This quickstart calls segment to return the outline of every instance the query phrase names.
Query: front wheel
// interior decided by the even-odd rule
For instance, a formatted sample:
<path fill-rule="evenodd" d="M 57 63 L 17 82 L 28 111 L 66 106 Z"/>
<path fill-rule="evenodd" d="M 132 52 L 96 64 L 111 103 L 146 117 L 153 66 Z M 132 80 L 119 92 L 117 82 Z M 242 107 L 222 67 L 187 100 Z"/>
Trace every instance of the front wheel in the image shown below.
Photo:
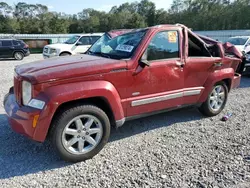
<path fill-rule="evenodd" d="M 199 109 L 199 111 L 203 114 L 207 116 L 214 116 L 219 114 L 224 108 L 226 104 L 228 95 L 228 89 L 224 82 L 219 82 L 214 86 L 212 90 L 208 96 L 207 100 L 203 103 Z"/>
<path fill-rule="evenodd" d="M 62 112 L 55 120 L 52 126 L 52 135 L 53 143 L 58 152 L 63 159 L 67 161 L 73 162 L 77 162 L 86 160 L 91 158 L 97 154 L 104 146 L 107 142 L 109 138 L 110 132 L 110 124 L 108 116 L 99 108 L 95 106 L 91 105 L 83 105 L 81 106 L 76 106 L 68 109 Z"/>

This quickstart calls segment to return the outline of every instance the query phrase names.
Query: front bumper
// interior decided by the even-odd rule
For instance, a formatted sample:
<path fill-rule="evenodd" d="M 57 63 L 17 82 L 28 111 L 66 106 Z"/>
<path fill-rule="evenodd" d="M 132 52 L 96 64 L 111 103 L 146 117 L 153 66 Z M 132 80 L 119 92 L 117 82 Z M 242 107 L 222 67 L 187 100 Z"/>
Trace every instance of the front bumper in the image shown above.
<path fill-rule="evenodd" d="M 60 55 L 54 54 L 44 54 L 43 52 L 43 58 L 46 59 L 59 56 Z"/>
<path fill-rule="evenodd" d="M 244 73 L 249 74 L 250 72 L 250 58 L 246 61 L 245 66 L 243 72 Z"/>
<path fill-rule="evenodd" d="M 35 129 L 33 126 L 33 122 L 34 118 L 36 115 L 40 115 L 41 112 L 42 111 L 31 107 L 21 106 L 20 107 L 18 103 L 17 105 L 16 99 L 14 93 L 11 92 L 11 88 L 10 91 L 4 98 L 4 107 L 7 114 L 9 123 L 11 127 L 14 131 L 18 133 L 26 136 L 36 141 L 41 141 L 34 137 Z"/>

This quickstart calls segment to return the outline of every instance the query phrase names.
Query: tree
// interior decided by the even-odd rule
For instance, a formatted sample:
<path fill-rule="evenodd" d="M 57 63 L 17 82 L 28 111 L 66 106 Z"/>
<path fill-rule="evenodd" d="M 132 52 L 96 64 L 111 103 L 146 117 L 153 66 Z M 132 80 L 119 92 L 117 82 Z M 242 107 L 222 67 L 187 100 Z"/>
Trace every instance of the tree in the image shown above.
<path fill-rule="evenodd" d="M 111 8 L 109 12 L 98 11 L 93 9 L 84 9 L 80 12 L 72 15 L 68 15 L 63 13 L 53 12 L 49 11 L 47 6 L 40 4 L 32 4 L 20 2 L 12 6 L 4 2 L 0 2 L 0 33 L 69 33 L 96 32 L 104 32 L 112 29 L 137 28 L 151 26 L 158 24 L 170 24 L 181 23 L 196 30 L 210 30 L 233 29 L 249 29 L 250 25 L 250 20 L 247 15 L 250 15 L 250 0 L 173 0 L 172 4 L 168 10 L 162 9 L 157 10 L 155 4 L 149 0 L 142 0 L 139 2 L 126 3 Z"/>

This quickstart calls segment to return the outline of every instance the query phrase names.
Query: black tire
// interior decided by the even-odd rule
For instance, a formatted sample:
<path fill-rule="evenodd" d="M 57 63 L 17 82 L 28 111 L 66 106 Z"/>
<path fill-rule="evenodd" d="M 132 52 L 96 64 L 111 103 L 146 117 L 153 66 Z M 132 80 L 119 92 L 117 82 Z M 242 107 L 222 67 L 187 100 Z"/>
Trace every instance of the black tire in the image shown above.
<path fill-rule="evenodd" d="M 70 56 L 72 54 L 65 52 L 64 52 L 59 55 L 61 56 Z"/>
<path fill-rule="evenodd" d="M 78 162 L 86 160 L 91 158 L 100 152 L 105 145 L 108 141 L 110 134 L 110 122 L 108 117 L 104 111 L 97 107 L 92 105 L 77 105 L 79 106 L 74 106 L 65 110 L 62 111 L 55 119 L 52 124 L 51 135 L 51 141 L 52 141 L 55 148 L 58 152 L 62 159 L 66 161 L 73 162 Z M 99 143 L 90 151 L 84 154 L 73 154 L 68 151 L 64 146 L 63 141 L 63 132 L 68 123 L 76 117 L 82 115 L 90 115 L 95 117 L 101 122 L 102 126 L 102 136 L 100 139 Z"/>
<path fill-rule="evenodd" d="M 21 52 L 15 52 L 14 54 L 14 58 L 17 60 L 23 60 L 24 56 L 25 55 Z"/>
<path fill-rule="evenodd" d="M 225 83 L 223 82 L 217 82 L 219 83 L 215 84 L 212 90 L 209 94 L 207 100 L 198 108 L 201 113 L 206 116 L 210 117 L 218 115 L 224 108 L 226 104 L 228 96 L 228 89 Z M 211 108 L 210 102 L 210 98 L 213 91 L 217 86 L 222 86 L 224 89 L 225 93 L 225 97 L 223 102 L 220 108 L 217 110 L 216 111 Z"/>

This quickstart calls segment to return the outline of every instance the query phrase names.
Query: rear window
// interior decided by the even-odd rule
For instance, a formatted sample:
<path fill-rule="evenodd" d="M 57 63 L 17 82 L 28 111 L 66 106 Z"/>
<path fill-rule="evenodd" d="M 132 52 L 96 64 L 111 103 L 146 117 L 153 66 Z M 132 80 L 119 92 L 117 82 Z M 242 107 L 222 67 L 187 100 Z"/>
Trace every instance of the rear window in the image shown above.
<path fill-rule="evenodd" d="M 238 38 L 234 37 L 236 38 L 231 38 L 226 42 L 229 42 L 234 45 L 243 45 L 247 42 L 248 38 L 239 38 L 241 37 Z"/>
<path fill-rule="evenodd" d="M 5 47 L 12 46 L 12 42 L 9 40 L 3 40 L 2 42 L 2 46 Z"/>

